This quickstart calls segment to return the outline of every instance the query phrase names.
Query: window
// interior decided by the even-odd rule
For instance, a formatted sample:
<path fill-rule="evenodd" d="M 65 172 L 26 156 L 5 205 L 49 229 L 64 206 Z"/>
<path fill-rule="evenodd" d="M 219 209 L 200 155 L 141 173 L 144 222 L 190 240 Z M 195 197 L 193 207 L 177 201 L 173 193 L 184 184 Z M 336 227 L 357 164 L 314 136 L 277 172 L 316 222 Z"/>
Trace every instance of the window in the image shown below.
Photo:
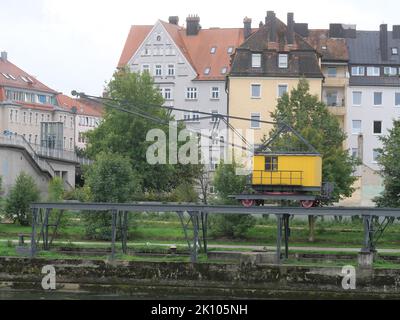
<path fill-rule="evenodd" d="M 192 114 L 192 121 L 197 122 L 199 121 L 200 116 L 198 112 L 197 111 L 193 111 Z"/>
<path fill-rule="evenodd" d="M 165 100 L 171 100 L 172 98 L 172 89 L 170 88 L 164 88 L 164 95 L 163 95 Z"/>
<path fill-rule="evenodd" d="M 367 76 L 380 76 L 380 68 L 378 67 L 367 67 Z"/>
<path fill-rule="evenodd" d="M 394 48 L 391 48 L 392 55 L 398 55 L 398 48 L 396 47 L 392 47 Z"/>
<path fill-rule="evenodd" d="M 337 97 L 338 95 L 337 91 L 331 91 L 333 92 L 328 92 L 326 96 L 327 100 L 327 105 L 332 107 L 336 107 L 338 105 L 337 101 Z"/>
<path fill-rule="evenodd" d="M 204 74 L 207 75 L 209 75 L 211 70 L 211 69 L 212 68 L 208 67 L 204 70 Z"/>
<path fill-rule="evenodd" d="M 359 158 L 359 152 L 358 148 L 353 148 L 352 147 L 351 152 L 353 158 Z"/>
<path fill-rule="evenodd" d="M 265 157 L 265 171 L 270 171 L 268 172 L 274 171 L 278 171 L 278 157 Z"/>
<path fill-rule="evenodd" d="M 255 68 L 260 68 L 261 66 L 261 54 L 252 54 L 252 67 Z"/>
<path fill-rule="evenodd" d="M 278 64 L 279 68 L 288 68 L 288 54 L 279 54 L 278 60 Z"/>
<path fill-rule="evenodd" d="M 223 74 L 223 75 L 227 73 L 227 69 L 228 71 L 227 67 L 223 67 L 221 70 L 221 74 Z"/>
<path fill-rule="evenodd" d="M 379 149 L 373 149 L 373 163 L 377 163 L 380 155 Z"/>
<path fill-rule="evenodd" d="M 211 111 L 212 115 L 211 122 L 214 123 L 218 121 L 218 112 L 217 110 L 213 110 Z"/>
<path fill-rule="evenodd" d="M 382 134 L 382 121 L 374 121 L 373 124 L 373 134 L 378 135 Z"/>
<path fill-rule="evenodd" d="M 261 85 L 259 84 L 252 84 L 251 87 L 251 97 L 254 98 L 260 98 L 261 96 Z"/>
<path fill-rule="evenodd" d="M 175 76 L 175 65 L 173 64 L 169 64 L 168 67 L 168 76 Z"/>
<path fill-rule="evenodd" d="M 260 113 L 252 113 L 251 116 L 251 128 L 258 129 L 261 127 L 260 122 L 261 118 Z"/>
<path fill-rule="evenodd" d="M 227 53 L 230 54 L 232 54 L 234 49 L 233 47 L 228 47 Z"/>
<path fill-rule="evenodd" d="M 162 66 L 160 65 L 156 65 L 155 68 L 155 76 L 162 76 Z"/>
<path fill-rule="evenodd" d="M 355 91 L 352 93 L 353 97 L 353 105 L 356 106 L 360 106 L 362 102 L 362 92 L 356 91 Z"/>
<path fill-rule="evenodd" d="M 288 85 L 278 85 L 278 95 L 279 99 L 281 97 L 288 92 Z"/>
<path fill-rule="evenodd" d="M 188 89 L 187 87 L 186 94 L 186 99 L 189 100 L 196 100 L 197 98 L 197 88 L 195 87 L 189 87 Z"/>
<path fill-rule="evenodd" d="M 337 68 L 335 67 L 328 67 L 328 77 L 337 77 Z"/>
<path fill-rule="evenodd" d="M 352 67 L 351 72 L 352 76 L 364 76 L 365 74 L 365 67 L 361 66 L 354 66 L 356 67 Z"/>
<path fill-rule="evenodd" d="M 211 54 L 215 54 L 217 49 L 216 47 L 212 47 L 210 51 Z"/>
<path fill-rule="evenodd" d="M 397 68 L 393 67 L 384 67 L 384 75 L 389 76 L 396 76 L 397 74 Z"/>
<path fill-rule="evenodd" d="M 144 53 L 144 55 L 148 56 L 151 55 L 151 49 L 149 48 L 145 48 Z"/>
<path fill-rule="evenodd" d="M 382 92 L 374 92 L 374 106 L 381 106 L 382 104 Z"/>
<path fill-rule="evenodd" d="M 395 106 L 400 106 L 400 92 L 396 92 L 395 95 Z"/>
<path fill-rule="evenodd" d="M 352 123 L 352 134 L 361 134 L 362 130 L 362 121 L 360 120 L 353 120 Z"/>
<path fill-rule="evenodd" d="M 44 104 L 46 103 L 46 96 L 44 95 L 38 95 L 38 99 L 39 103 Z"/>
<path fill-rule="evenodd" d="M 145 64 L 143 65 L 142 66 L 142 73 L 146 72 L 150 73 L 150 65 L 146 64 Z"/>
<path fill-rule="evenodd" d="M 211 90 L 211 99 L 212 99 L 216 100 L 220 98 L 220 88 L 218 87 L 212 87 Z"/>

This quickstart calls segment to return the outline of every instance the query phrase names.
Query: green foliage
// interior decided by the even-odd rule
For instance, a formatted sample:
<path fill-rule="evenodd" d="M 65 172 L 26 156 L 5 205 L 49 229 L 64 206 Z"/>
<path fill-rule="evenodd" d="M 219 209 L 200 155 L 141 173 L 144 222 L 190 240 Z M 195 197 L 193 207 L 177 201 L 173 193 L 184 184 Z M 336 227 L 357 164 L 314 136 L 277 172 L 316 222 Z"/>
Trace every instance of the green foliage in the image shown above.
<path fill-rule="evenodd" d="M 58 202 L 63 200 L 64 194 L 64 183 L 61 177 L 55 177 L 49 182 L 48 191 L 48 200 L 51 202 Z"/>
<path fill-rule="evenodd" d="M 172 198 L 173 201 L 178 202 L 193 203 L 197 203 L 199 199 L 198 195 L 193 186 L 193 185 L 187 182 L 185 182 L 180 185 L 173 191 Z"/>
<path fill-rule="evenodd" d="M 160 129 L 167 135 L 170 129 L 166 124 L 173 119 L 166 110 L 154 106 L 162 106 L 163 98 L 155 87 L 151 76 L 147 73 L 140 74 L 131 72 L 126 68 L 115 73 L 113 78 L 108 85 L 107 93 L 109 97 L 124 102 L 122 107 L 132 112 L 146 113 L 149 117 L 160 119 L 162 123 L 152 121 L 137 115 L 120 111 L 106 105 L 106 110 L 104 119 L 99 127 L 87 134 L 89 142 L 86 154 L 92 158 L 101 152 L 121 154 L 129 159 L 132 169 L 140 176 L 142 193 L 153 192 L 170 192 L 184 182 L 191 182 L 193 178 L 192 166 L 165 164 L 150 165 L 146 159 L 147 148 L 155 142 L 146 142 L 146 135 L 152 129 Z"/>
<path fill-rule="evenodd" d="M 399 163 L 400 155 L 400 121 L 394 120 L 392 129 L 390 129 L 387 136 L 380 137 L 383 146 L 379 151 L 378 162 L 381 168 L 381 175 L 383 178 L 384 190 L 381 195 L 374 200 L 374 201 L 378 207 L 390 207 L 395 208 L 400 207 L 400 161 Z"/>
<path fill-rule="evenodd" d="M 218 196 L 222 202 L 226 204 L 231 204 L 235 202 L 229 198 L 230 195 L 239 194 L 243 192 L 246 186 L 246 177 L 237 175 L 235 170 L 240 167 L 233 160 L 233 164 L 226 164 L 221 161 L 221 162 L 216 171 L 214 179 L 214 186 Z"/>
<path fill-rule="evenodd" d="M 291 91 L 290 96 L 286 94 L 279 99 L 276 110 L 270 115 L 274 121 L 281 121 L 289 125 L 298 132 L 322 155 L 323 163 L 323 181 L 333 183 L 334 187 L 333 197 L 331 202 L 336 202 L 343 198 L 350 197 L 354 191 L 353 185 L 356 179 L 352 174 L 358 161 L 349 155 L 348 151 L 343 149 L 343 144 L 346 138 L 345 134 L 341 128 L 337 117 L 331 114 L 325 104 L 319 101 L 317 96 L 312 96 L 309 91 L 309 85 L 307 81 L 302 79 L 296 88 Z M 274 146 L 277 148 L 284 146 L 289 147 L 293 150 L 300 151 L 302 143 L 292 135 L 284 134 L 274 142 Z M 270 133 L 270 137 L 276 132 L 277 128 Z"/>
<path fill-rule="evenodd" d="M 27 174 L 23 172 L 17 177 L 15 185 L 12 188 L 7 198 L 6 203 L 5 211 L 6 217 L 24 226 L 30 225 L 31 221 L 31 216 L 29 207 L 31 203 L 39 201 L 40 196 L 39 191 L 32 177 Z"/>
<path fill-rule="evenodd" d="M 125 203 L 132 200 L 135 194 L 140 190 L 141 184 L 141 180 L 133 170 L 127 158 L 117 154 L 100 153 L 97 157 L 93 165 L 89 167 L 87 172 L 85 173 L 86 185 L 90 189 L 91 201 L 97 202 L 114 203 Z M 96 213 L 87 213 L 83 215 L 85 224 L 86 234 L 90 239 L 94 239 L 109 240 L 111 236 L 111 214 L 108 212 L 98 212 Z"/>
<path fill-rule="evenodd" d="M 233 164 L 225 164 L 221 162 L 216 171 L 214 179 L 214 187 L 221 202 L 225 204 L 237 204 L 235 200 L 229 198 L 230 195 L 239 194 L 245 190 L 246 184 L 246 176 L 241 176 L 236 174 L 237 165 L 233 160 Z M 211 229 L 213 234 L 217 236 L 240 238 L 245 236 L 246 232 L 255 225 L 256 219 L 250 215 L 216 215 L 211 218 Z"/>

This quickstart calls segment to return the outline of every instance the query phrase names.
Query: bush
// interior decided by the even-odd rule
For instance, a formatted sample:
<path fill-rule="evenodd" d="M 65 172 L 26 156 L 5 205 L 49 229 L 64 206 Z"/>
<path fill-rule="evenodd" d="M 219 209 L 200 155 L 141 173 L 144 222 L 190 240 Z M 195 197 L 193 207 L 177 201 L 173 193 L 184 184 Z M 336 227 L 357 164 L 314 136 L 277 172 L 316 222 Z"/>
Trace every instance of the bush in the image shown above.
<path fill-rule="evenodd" d="M 31 203 L 36 202 L 40 199 L 39 191 L 32 177 L 23 172 L 17 177 L 15 184 L 10 191 L 9 195 L 6 200 L 5 213 L 6 217 L 12 220 L 14 223 L 17 222 L 23 226 L 27 226 L 31 224 L 31 213 L 29 207 Z"/>
<path fill-rule="evenodd" d="M 231 215 L 216 215 L 211 218 L 211 224 L 210 228 L 213 235 L 218 237 L 239 238 L 244 238 L 247 232 L 250 228 L 254 227 L 256 223 L 256 219 L 251 215 L 238 215 L 235 214 Z"/>

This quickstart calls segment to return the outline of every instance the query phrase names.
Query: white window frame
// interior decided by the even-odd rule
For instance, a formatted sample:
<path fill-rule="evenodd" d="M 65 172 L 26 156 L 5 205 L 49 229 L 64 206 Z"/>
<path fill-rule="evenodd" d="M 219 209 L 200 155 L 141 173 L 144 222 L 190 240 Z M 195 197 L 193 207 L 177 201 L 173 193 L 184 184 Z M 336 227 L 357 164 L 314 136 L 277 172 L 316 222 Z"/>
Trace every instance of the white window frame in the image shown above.
<path fill-rule="evenodd" d="M 392 55 L 398 55 L 398 50 L 399 52 L 398 47 L 392 47 L 391 50 Z"/>
<path fill-rule="evenodd" d="M 261 99 L 262 95 L 262 91 L 261 84 L 259 83 L 251 83 L 250 86 L 250 95 L 251 99 Z M 259 96 L 253 96 L 253 86 L 258 86 L 259 88 Z"/>
<path fill-rule="evenodd" d="M 358 107 L 362 105 L 362 100 L 363 92 L 361 91 L 352 91 L 352 106 L 356 106 Z M 355 93 L 359 93 L 360 95 L 360 104 L 358 104 L 354 103 L 354 95 Z"/>
<path fill-rule="evenodd" d="M 282 69 L 286 69 L 288 68 L 289 56 L 287 53 L 282 53 L 278 54 L 278 68 Z"/>
<path fill-rule="evenodd" d="M 368 67 L 367 68 L 367 76 L 378 77 L 380 76 L 380 67 L 370 66 Z"/>
<path fill-rule="evenodd" d="M 163 69 L 161 64 L 156 64 L 154 67 L 154 76 L 158 77 L 162 77 L 162 69 Z M 160 74 L 157 74 L 159 70 Z"/>
<path fill-rule="evenodd" d="M 173 100 L 173 89 L 171 88 L 163 88 L 163 96 L 164 100 Z"/>
<path fill-rule="evenodd" d="M 352 66 L 351 69 L 351 75 L 354 76 L 365 76 L 365 73 L 366 71 L 364 66 Z M 362 72 L 359 71 L 363 70 L 362 71 Z M 354 72 L 355 71 L 357 72 Z"/>
<path fill-rule="evenodd" d="M 362 120 L 356 119 L 354 120 L 352 120 L 352 127 L 351 129 L 352 135 L 358 135 L 362 134 Z M 357 130 L 359 130 L 359 132 L 357 131 L 356 133 L 355 129 L 354 124 L 356 121 L 360 123 L 360 128 L 358 129 L 357 127 Z"/>
<path fill-rule="evenodd" d="M 372 130 L 372 134 L 375 136 L 381 136 L 383 133 L 383 121 L 381 120 L 373 120 L 372 125 L 373 126 Z M 381 124 L 381 131 L 380 133 L 376 133 L 374 132 L 375 130 L 375 122 L 380 122 Z"/>
<path fill-rule="evenodd" d="M 210 121 L 212 123 L 216 123 L 218 121 L 218 117 L 214 117 L 214 115 L 219 115 L 219 114 L 218 110 L 214 110 L 214 109 L 210 111 L 211 115 L 212 113 L 213 115 Z"/>
<path fill-rule="evenodd" d="M 286 83 L 279 83 L 277 87 L 277 95 L 278 99 L 282 97 L 283 95 L 281 97 L 280 92 L 280 87 L 286 87 L 286 92 L 284 93 L 288 93 L 289 91 L 289 85 Z"/>
<path fill-rule="evenodd" d="M 262 54 L 260 53 L 253 53 L 252 56 L 252 68 L 261 68 L 262 64 Z"/>
<path fill-rule="evenodd" d="M 254 127 L 256 126 L 253 126 L 253 117 L 257 116 L 259 117 L 259 121 L 261 121 L 261 113 L 251 113 L 251 118 L 250 116 L 251 122 L 251 129 L 261 129 L 261 122 L 258 122 L 258 126 Z"/>
<path fill-rule="evenodd" d="M 383 92 L 381 91 L 377 91 L 373 92 L 373 106 L 376 107 L 382 107 L 383 105 Z M 380 94 L 381 96 L 381 103 L 379 104 L 375 104 L 375 94 Z"/>
<path fill-rule="evenodd" d="M 375 156 L 375 154 L 379 155 L 380 154 L 376 151 L 379 149 L 375 148 L 372 150 L 372 163 L 377 164 L 378 162 Z"/>
<path fill-rule="evenodd" d="M 175 77 L 176 73 L 176 71 L 175 64 L 170 63 L 168 64 L 167 65 L 167 76 L 170 77 Z"/>
<path fill-rule="evenodd" d="M 212 86 L 210 90 L 210 99 L 213 100 L 220 100 L 220 87 L 214 86 Z M 218 90 L 213 90 L 216 89 Z"/>
<path fill-rule="evenodd" d="M 151 67 L 150 64 L 143 64 L 141 67 L 141 71 L 143 74 L 146 70 L 150 75 L 151 71 Z M 147 69 L 145 68 L 146 66 L 147 68 Z"/>
<path fill-rule="evenodd" d="M 185 94 L 186 100 L 191 100 L 193 101 L 198 100 L 198 88 L 196 87 L 188 87 L 186 88 L 186 92 Z"/>
<path fill-rule="evenodd" d="M 210 50 L 210 54 L 216 54 L 217 48 L 216 46 L 212 46 Z"/>
<path fill-rule="evenodd" d="M 398 75 L 398 68 L 396 67 L 391 67 L 387 66 L 385 67 L 384 68 L 384 75 L 387 76 L 394 76 Z M 394 73 L 391 71 L 395 71 Z"/>
<path fill-rule="evenodd" d="M 337 67 L 327 67 L 327 77 L 330 78 L 337 78 Z M 335 74 L 333 75 L 332 76 L 329 72 L 330 69 L 335 69 Z"/>

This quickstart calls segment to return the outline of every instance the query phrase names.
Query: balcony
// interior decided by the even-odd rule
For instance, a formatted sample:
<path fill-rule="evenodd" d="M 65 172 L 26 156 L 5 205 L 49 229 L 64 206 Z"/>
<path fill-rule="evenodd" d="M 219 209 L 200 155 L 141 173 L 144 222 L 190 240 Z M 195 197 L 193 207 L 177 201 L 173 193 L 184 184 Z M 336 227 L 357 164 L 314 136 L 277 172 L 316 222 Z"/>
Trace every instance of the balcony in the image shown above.
<path fill-rule="evenodd" d="M 323 82 L 323 87 L 334 87 L 343 88 L 347 86 L 348 80 L 347 78 L 339 77 L 326 77 L 325 80 L 324 84 Z"/>

